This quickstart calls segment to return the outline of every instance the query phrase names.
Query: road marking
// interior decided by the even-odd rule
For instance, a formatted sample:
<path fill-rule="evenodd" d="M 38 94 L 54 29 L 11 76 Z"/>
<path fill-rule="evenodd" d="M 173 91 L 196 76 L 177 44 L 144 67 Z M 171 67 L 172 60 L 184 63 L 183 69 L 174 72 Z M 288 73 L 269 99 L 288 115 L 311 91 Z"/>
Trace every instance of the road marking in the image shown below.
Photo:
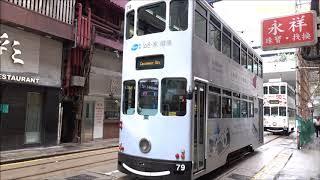
<path fill-rule="evenodd" d="M 283 169 L 292 156 L 293 152 L 292 150 L 284 150 L 277 155 L 266 165 L 252 178 L 253 180 L 264 179 L 273 179 L 274 176 Z"/>
<path fill-rule="evenodd" d="M 103 173 L 104 175 L 111 176 L 111 175 L 119 172 L 121 171 L 115 170 L 114 171 L 108 172 L 107 173 Z"/>

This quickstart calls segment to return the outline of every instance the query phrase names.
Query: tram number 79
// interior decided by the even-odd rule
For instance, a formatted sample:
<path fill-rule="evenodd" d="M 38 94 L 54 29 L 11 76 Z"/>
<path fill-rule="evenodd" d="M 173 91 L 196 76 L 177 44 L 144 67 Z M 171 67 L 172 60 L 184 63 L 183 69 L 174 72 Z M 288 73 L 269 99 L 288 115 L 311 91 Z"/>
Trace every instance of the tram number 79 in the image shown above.
<path fill-rule="evenodd" d="M 176 171 L 179 172 L 184 172 L 186 168 L 184 164 L 176 164 Z"/>

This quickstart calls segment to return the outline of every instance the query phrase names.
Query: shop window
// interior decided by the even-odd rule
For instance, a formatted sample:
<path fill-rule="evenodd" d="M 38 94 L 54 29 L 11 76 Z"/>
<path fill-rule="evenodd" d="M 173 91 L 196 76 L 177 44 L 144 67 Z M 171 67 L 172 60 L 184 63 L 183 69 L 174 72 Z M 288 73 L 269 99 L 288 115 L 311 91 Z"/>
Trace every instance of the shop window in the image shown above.
<path fill-rule="evenodd" d="M 166 78 L 161 81 L 161 88 L 162 86 L 161 93 L 161 109 L 162 115 L 167 116 L 184 116 L 186 113 L 186 87 L 187 83 L 186 79 L 180 78 Z"/>
<path fill-rule="evenodd" d="M 104 111 L 104 115 L 106 120 L 119 120 L 120 118 L 120 99 L 116 98 L 109 97 L 111 98 L 106 98 L 105 100 Z"/>

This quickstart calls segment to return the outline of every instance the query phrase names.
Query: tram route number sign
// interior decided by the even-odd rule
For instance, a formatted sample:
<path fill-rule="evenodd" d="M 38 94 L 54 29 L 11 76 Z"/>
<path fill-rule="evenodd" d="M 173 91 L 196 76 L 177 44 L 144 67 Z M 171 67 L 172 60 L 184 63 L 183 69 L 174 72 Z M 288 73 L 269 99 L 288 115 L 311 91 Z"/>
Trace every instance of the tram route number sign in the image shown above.
<path fill-rule="evenodd" d="M 155 69 L 160 69 L 164 67 L 164 56 L 162 55 L 152 55 L 154 56 L 150 56 L 138 57 L 136 59 L 136 70 L 140 70 Z"/>
<path fill-rule="evenodd" d="M 183 174 L 186 170 L 186 165 L 184 164 L 176 164 L 176 168 L 174 172 L 176 174 Z"/>
<path fill-rule="evenodd" d="M 316 11 L 308 11 L 310 12 L 299 13 L 287 16 L 278 17 L 266 19 L 262 21 L 262 50 L 271 50 L 297 47 L 313 45 L 317 43 L 318 36 L 317 33 Z"/>

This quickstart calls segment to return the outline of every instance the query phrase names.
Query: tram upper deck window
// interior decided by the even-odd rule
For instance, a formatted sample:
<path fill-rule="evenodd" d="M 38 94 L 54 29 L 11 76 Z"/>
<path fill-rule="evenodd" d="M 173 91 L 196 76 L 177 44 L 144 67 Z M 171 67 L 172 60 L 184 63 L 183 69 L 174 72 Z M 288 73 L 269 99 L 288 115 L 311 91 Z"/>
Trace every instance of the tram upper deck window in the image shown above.
<path fill-rule="evenodd" d="M 166 26 L 166 4 L 165 2 L 161 2 L 156 4 L 145 6 L 138 9 L 138 15 L 137 34 L 138 36 L 145 35 L 155 33 L 162 32 L 165 30 Z"/>
<path fill-rule="evenodd" d="M 248 56 L 248 60 L 247 63 L 248 61 L 247 65 L 247 69 L 251 72 L 253 72 L 253 59 L 251 55 Z"/>
<path fill-rule="evenodd" d="M 138 114 L 143 115 L 147 115 L 151 116 L 157 114 L 158 108 L 158 84 L 159 84 L 157 79 L 142 79 L 144 80 L 140 80 L 138 84 L 139 91 L 138 92 Z"/>
<path fill-rule="evenodd" d="M 264 94 L 268 94 L 268 87 L 266 85 L 264 88 L 263 86 L 264 92 Z"/>
<path fill-rule="evenodd" d="M 269 94 L 279 94 L 279 86 L 269 86 Z"/>
<path fill-rule="evenodd" d="M 131 81 L 124 81 L 123 88 L 123 114 L 127 114 L 130 115 L 134 114 L 135 110 L 135 81 L 133 80 L 129 80 Z"/>
<path fill-rule="evenodd" d="M 247 48 L 246 48 L 243 46 L 241 46 L 241 50 L 242 48 L 241 53 L 241 65 L 245 68 L 247 68 Z"/>
<path fill-rule="evenodd" d="M 231 38 L 231 33 L 225 28 L 223 28 L 222 41 L 222 50 L 223 54 L 227 55 L 226 56 L 231 58 L 231 41 L 230 36 Z"/>
<path fill-rule="evenodd" d="M 233 44 L 233 48 L 232 46 L 233 52 L 233 60 L 239 64 L 240 64 L 240 42 L 237 38 L 233 37 L 233 42 L 234 40 Z"/>
<path fill-rule="evenodd" d="M 286 94 L 286 86 L 281 86 L 281 90 L 280 88 L 281 91 L 281 94 Z"/>
<path fill-rule="evenodd" d="M 161 81 L 161 111 L 162 115 L 167 116 L 184 116 L 186 113 L 186 89 L 187 83 L 186 79 L 182 78 L 166 78 Z"/>
<path fill-rule="evenodd" d="M 126 39 L 129 39 L 133 37 L 134 35 L 134 14 L 135 14 L 133 10 L 129 12 L 128 12 L 126 16 Z"/>
<path fill-rule="evenodd" d="M 188 0 L 183 0 L 185 1 L 179 0 L 172 0 L 170 4 L 170 30 L 173 31 L 183 31 L 187 29 L 188 27 Z"/>
<path fill-rule="evenodd" d="M 206 19 L 207 15 L 207 11 L 197 2 L 196 6 L 195 15 L 195 34 L 200 38 L 206 42 L 207 34 L 207 21 Z"/>
<path fill-rule="evenodd" d="M 212 16 L 210 16 L 209 31 L 209 44 L 213 46 L 214 44 L 214 46 L 217 50 L 221 51 L 221 29 L 220 31 L 221 24 Z M 219 26 L 215 25 L 218 24 Z"/>
<path fill-rule="evenodd" d="M 259 69 L 259 73 L 258 71 L 259 77 L 263 78 L 263 72 L 262 63 L 260 60 L 258 65 L 259 67 L 258 66 Z"/>
<path fill-rule="evenodd" d="M 264 116 L 270 116 L 270 107 L 266 106 L 264 108 Z"/>
<path fill-rule="evenodd" d="M 255 75 L 258 75 L 258 63 L 257 58 L 254 62 L 253 60 L 253 71 Z"/>

